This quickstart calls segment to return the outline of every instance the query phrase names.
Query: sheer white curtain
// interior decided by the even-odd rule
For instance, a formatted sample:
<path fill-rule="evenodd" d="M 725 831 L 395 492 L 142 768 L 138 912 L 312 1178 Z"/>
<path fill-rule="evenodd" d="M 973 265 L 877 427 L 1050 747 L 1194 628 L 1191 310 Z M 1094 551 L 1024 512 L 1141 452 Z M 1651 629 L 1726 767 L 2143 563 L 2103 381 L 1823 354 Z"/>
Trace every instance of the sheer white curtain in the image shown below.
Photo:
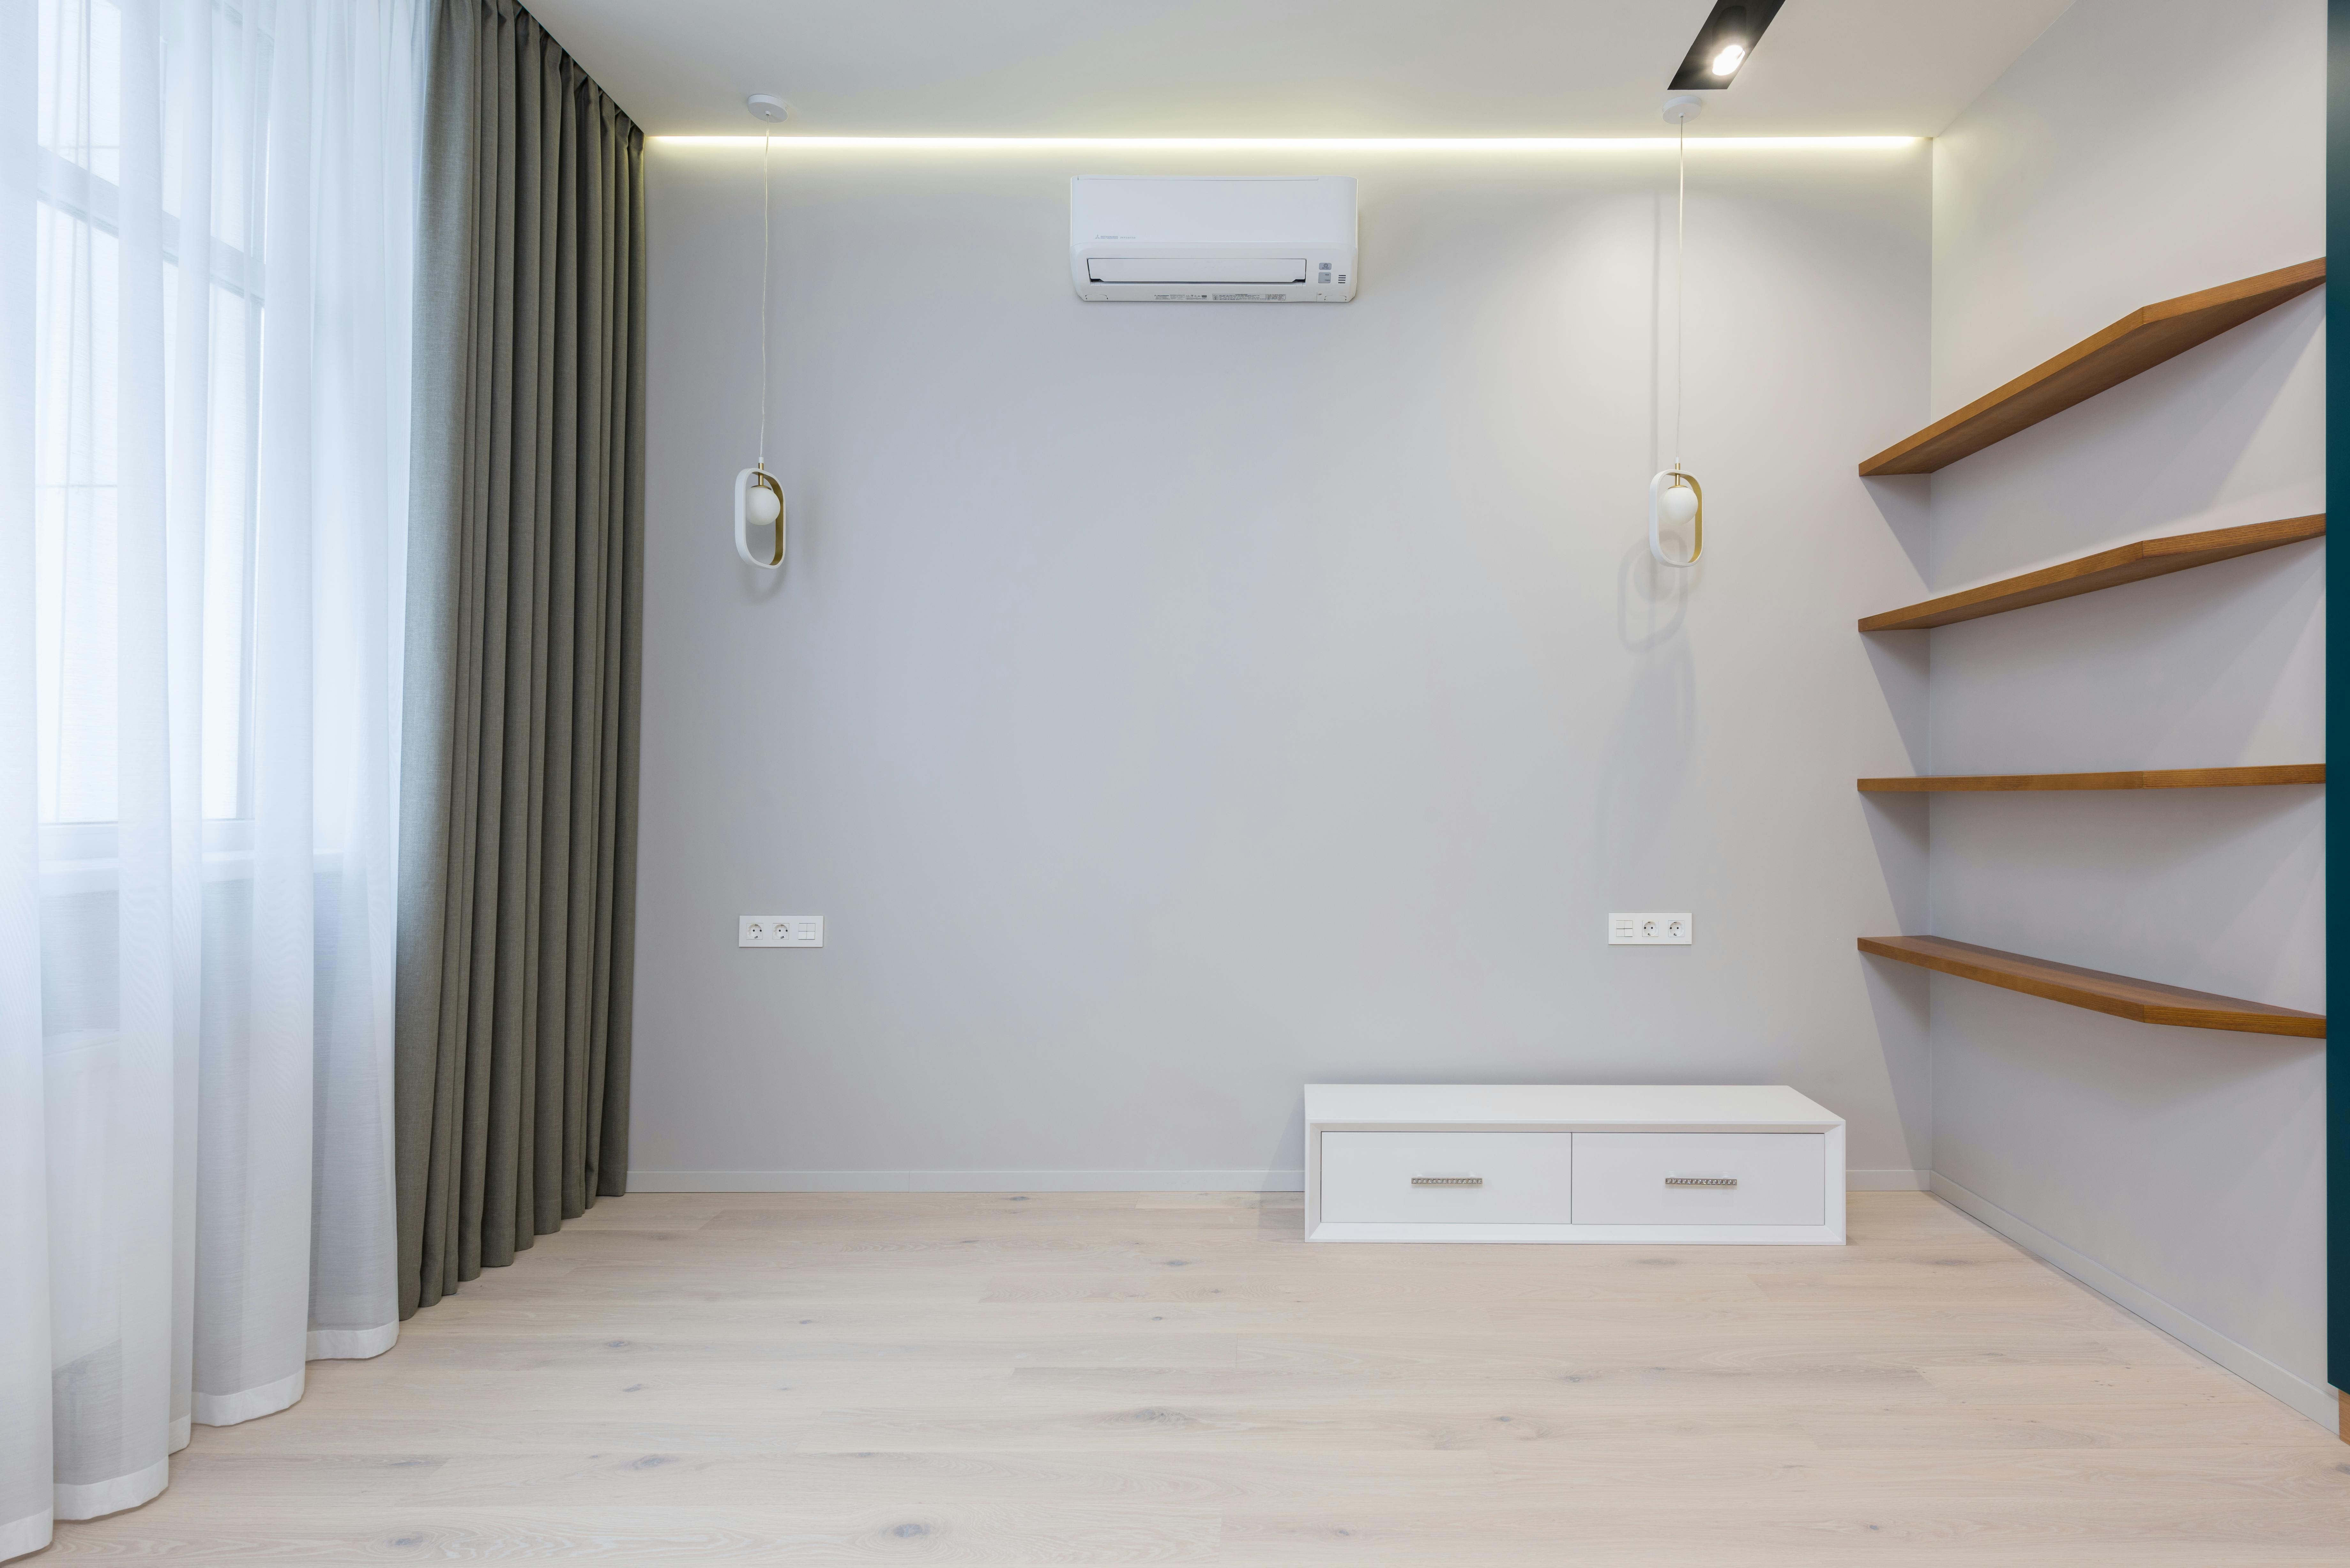
<path fill-rule="evenodd" d="M 390 1137 L 391 900 L 416 134 L 425 0 L 0 0 L 0 1558 L 39 1548 L 51 1523 L 135 1506 L 160 1492 L 192 1423 L 224 1425 L 280 1410 L 301 1397 L 306 1358 L 378 1355 L 397 1336 Z"/>

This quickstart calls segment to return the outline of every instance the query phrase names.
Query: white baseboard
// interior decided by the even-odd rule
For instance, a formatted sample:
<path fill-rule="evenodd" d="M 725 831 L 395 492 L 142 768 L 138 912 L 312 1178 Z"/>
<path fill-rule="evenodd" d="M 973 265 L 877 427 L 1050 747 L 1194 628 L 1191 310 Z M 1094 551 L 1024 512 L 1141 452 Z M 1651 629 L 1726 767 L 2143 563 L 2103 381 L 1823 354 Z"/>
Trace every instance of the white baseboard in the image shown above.
<path fill-rule="evenodd" d="M 629 1171 L 629 1190 L 647 1192 L 1038 1192 L 1303 1191 L 1303 1169 L 941 1171 L 934 1170 Z"/>
<path fill-rule="evenodd" d="M 630 1171 L 628 1188 L 641 1192 L 887 1192 L 1303 1191 L 1303 1170 L 1292 1169 L 962 1171 Z M 1847 1172 L 1848 1190 L 1927 1191 L 1928 1172 L 1904 1169 L 1855 1169 Z"/>
<path fill-rule="evenodd" d="M 2232 1373 L 2334 1432 L 2340 1414 L 2334 1393 L 2285 1369 L 1969 1189 L 1937 1173 L 1931 1175 L 1929 1191 Z"/>

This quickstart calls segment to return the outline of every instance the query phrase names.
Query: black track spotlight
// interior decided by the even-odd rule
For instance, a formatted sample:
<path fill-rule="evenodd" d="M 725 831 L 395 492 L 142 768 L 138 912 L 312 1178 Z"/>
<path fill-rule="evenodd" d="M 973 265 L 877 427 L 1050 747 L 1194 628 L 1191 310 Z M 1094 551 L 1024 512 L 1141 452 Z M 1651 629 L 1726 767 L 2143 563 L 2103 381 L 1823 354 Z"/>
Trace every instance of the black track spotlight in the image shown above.
<path fill-rule="evenodd" d="M 1676 91 L 1727 88 L 1752 53 L 1761 36 L 1781 8 L 1782 0 L 1720 0 L 1705 21 L 1668 88 Z"/>

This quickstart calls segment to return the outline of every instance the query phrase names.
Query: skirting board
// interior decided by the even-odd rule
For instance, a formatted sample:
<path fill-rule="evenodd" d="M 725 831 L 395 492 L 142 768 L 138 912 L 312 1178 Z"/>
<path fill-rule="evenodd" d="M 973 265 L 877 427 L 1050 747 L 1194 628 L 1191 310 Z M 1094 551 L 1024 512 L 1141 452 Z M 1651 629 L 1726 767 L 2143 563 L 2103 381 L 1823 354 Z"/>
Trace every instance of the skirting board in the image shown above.
<path fill-rule="evenodd" d="M 852 1171 L 630 1171 L 629 1190 L 645 1192 L 1027 1192 L 1303 1191 L 1303 1169 L 1228 1170 Z M 1847 1172 L 1847 1190 L 1927 1191 L 1928 1172 L 1902 1169 L 1854 1169 Z"/>
<path fill-rule="evenodd" d="M 629 1171 L 629 1190 L 654 1192 L 1011 1192 L 1303 1191 L 1303 1169 L 939 1171 L 934 1170 Z"/>
<path fill-rule="evenodd" d="M 1929 1191 L 2201 1355 L 2334 1433 L 2340 1408 L 2334 1393 L 2289 1371 L 2173 1306 L 2090 1258 L 1939 1173 L 1931 1174 Z"/>

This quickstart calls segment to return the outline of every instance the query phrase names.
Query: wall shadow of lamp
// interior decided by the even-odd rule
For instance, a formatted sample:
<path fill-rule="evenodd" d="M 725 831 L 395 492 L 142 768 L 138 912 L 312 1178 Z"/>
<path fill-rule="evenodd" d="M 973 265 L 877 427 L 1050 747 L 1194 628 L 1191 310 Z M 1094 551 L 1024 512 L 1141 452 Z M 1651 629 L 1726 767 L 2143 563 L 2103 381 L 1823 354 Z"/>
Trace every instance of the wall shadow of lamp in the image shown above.
<path fill-rule="evenodd" d="M 771 200 L 768 158 L 772 134 L 762 140 L 762 254 L 759 320 L 760 375 L 758 450 L 756 463 L 737 473 L 733 489 L 733 539 L 738 556 L 748 565 L 769 571 L 782 568 L 786 554 L 786 518 L 784 492 L 777 479 L 764 469 L 764 452 L 768 419 L 768 296 L 771 290 Z M 770 125 L 785 119 L 786 108 L 780 99 L 769 94 L 753 94 L 745 102 L 752 116 Z M 754 551 L 749 539 L 753 529 L 772 528 L 771 550 L 766 559 Z"/>
<path fill-rule="evenodd" d="M 1695 95 L 1684 93 L 1667 99 L 1661 116 L 1679 130 L 1676 234 L 1674 348 L 1675 362 L 1674 459 L 1669 466 L 1653 476 L 1649 487 L 1648 524 L 1649 551 L 1664 566 L 1681 569 L 1695 565 L 1703 553 L 1703 491 L 1698 480 L 1684 468 L 1680 458 L 1684 382 L 1683 305 L 1686 243 L 1686 124 L 1702 110 L 1703 101 Z M 1664 525 L 1691 528 L 1691 547 L 1687 558 L 1677 558 L 1667 551 L 1660 534 Z"/>

